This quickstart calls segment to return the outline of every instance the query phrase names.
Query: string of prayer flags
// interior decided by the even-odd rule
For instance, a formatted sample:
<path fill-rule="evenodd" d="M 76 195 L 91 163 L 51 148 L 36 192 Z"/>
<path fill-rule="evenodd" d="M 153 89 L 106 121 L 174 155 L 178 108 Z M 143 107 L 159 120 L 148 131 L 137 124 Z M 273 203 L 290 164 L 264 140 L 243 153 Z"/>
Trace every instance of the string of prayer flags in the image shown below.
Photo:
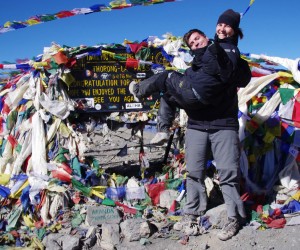
<path fill-rule="evenodd" d="M 39 24 L 64 18 L 85 14 L 89 14 L 99 12 L 115 10 L 118 10 L 126 8 L 138 6 L 142 5 L 147 6 L 160 3 L 159 4 L 171 2 L 175 2 L 177 0 L 130 0 L 130 3 L 127 3 L 126 0 L 116 0 L 109 3 L 109 7 L 104 4 L 96 4 L 88 8 L 77 8 L 70 10 L 59 11 L 59 12 L 52 14 L 45 14 L 35 15 L 24 21 L 8 21 L 2 26 L 0 26 L 0 34 L 20 29 Z"/>
<path fill-rule="evenodd" d="M 244 12 L 242 13 L 241 14 L 241 18 L 243 18 L 243 17 L 249 10 L 251 6 L 254 2 L 256 0 L 250 0 L 250 2 L 248 6 Z"/>

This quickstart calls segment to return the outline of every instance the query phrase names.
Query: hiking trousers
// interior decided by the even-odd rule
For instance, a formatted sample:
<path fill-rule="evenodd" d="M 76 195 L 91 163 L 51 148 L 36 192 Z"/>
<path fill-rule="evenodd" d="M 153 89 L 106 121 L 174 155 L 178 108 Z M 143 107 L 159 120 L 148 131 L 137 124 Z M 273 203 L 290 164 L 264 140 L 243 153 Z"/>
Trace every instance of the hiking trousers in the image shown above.
<path fill-rule="evenodd" d="M 176 72 L 171 72 L 165 71 L 165 72 L 154 75 L 142 81 L 138 85 L 138 91 L 135 95 L 140 99 L 145 98 L 157 92 L 161 94 L 160 102 L 160 106 L 158 112 L 158 131 L 168 132 L 170 128 L 175 117 L 176 108 L 188 109 L 192 110 L 196 110 L 204 106 L 195 95 L 195 94 L 189 82 L 186 81 L 184 75 L 180 73 Z"/>
<path fill-rule="evenodd" d="M 185 153 L 186 151 L 187 184 L 186 182 L 187 196 L 187 202 L 184 208 L 184 213 L 200 216 L 207 210 L 207 195 L 204 181 L 205 177 L 205 173 L 208 157 L 211 151 L 216 164 L 216 168 L 218 171 L 220 185 L 224 200 L 226 205 L 228 217 L 236 217 L 239 215 L 244 218 L 246 217 L 243 203 L 240 198 L 239 189 L 240 171 L 239 167 L 240 149 L 240 143 L 238 135 L 238 131 L 232 130 L 203 130 L 187 129 L 185 138 L 186 146 Z"/>

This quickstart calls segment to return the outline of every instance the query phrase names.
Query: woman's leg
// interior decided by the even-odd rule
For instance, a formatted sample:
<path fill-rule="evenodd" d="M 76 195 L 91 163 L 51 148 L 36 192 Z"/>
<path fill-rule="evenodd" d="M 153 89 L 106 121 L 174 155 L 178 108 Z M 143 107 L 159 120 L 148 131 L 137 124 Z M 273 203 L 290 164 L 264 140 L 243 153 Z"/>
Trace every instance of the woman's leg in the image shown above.
<path fill-rule="evenodd" d="M 186 155 L 187 181 L 186 185 L 187 197 L 187 201 L 184 208 L 184 213 L 187 214 L 198 215 L 196 216 L 203 215 L 207 208 L 207 197 L 205 185 L 204 181 L 205 177 L 205 170 L 207 162 L 208 150 L 210 146 L 208 139 L 208 133 L 204 131 L 197 130 L 191 129 L 187 129 L 185 143 L 186 141 Z"/>
<path fill-rule="evenodd" d="M 240 174 L 239 164 L 240 162 L 240 143 L 237 131 L 231 130 L 219 130 L 215 132 L 210 134 L 210 139 L 212 146 L 212 152 L 216 163 L 216 167 L 218 171 L 220 180 L 220 184 L 223 195 L 224 200 L 227 208 L 228 217 L 236 217 L 239 215 L 244 218 L 246 217 L 244 206 L 239 194 Z"/>

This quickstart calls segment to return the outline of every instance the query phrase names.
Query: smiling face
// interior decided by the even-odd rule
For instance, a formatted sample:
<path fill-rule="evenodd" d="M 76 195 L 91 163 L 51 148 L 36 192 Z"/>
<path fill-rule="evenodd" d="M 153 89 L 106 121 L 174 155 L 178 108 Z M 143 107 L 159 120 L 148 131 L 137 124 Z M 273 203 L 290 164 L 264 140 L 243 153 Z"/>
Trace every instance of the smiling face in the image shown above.
<path fill-rule="evenodd" d="M 231 26 L 224 23 L 218 23 L 216 27 L 216 33 L 219 39 L 222 39 L 233 36 L 234 35 L 234 31 L 232 27 Z"/>
<path fill-rule="evenodd" d="M 207 46 L 208 42 L 209 41 L 207 37 L 203 35 L 198 33 L 199 32 L 195 32 L 191 34 L 188 40 L 188 45 L 192 51 L 193 50 L 198 49 Z"/>

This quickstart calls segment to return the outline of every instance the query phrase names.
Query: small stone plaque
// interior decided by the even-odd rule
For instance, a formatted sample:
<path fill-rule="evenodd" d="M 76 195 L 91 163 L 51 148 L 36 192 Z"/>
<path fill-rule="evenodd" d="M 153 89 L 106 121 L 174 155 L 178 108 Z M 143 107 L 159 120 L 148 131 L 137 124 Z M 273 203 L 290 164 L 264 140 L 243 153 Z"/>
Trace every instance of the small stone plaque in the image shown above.
<path fill-rule="evenodd" d="M 101 224 L 106 223 L 118 223 L 121 221 L 121 217 L 118 210 L 116 208 L 107 206 L 101 206 L 88 206 L 87 208 L 87 212 L 86 221 L 88 225 L 92 226 Z"/>

